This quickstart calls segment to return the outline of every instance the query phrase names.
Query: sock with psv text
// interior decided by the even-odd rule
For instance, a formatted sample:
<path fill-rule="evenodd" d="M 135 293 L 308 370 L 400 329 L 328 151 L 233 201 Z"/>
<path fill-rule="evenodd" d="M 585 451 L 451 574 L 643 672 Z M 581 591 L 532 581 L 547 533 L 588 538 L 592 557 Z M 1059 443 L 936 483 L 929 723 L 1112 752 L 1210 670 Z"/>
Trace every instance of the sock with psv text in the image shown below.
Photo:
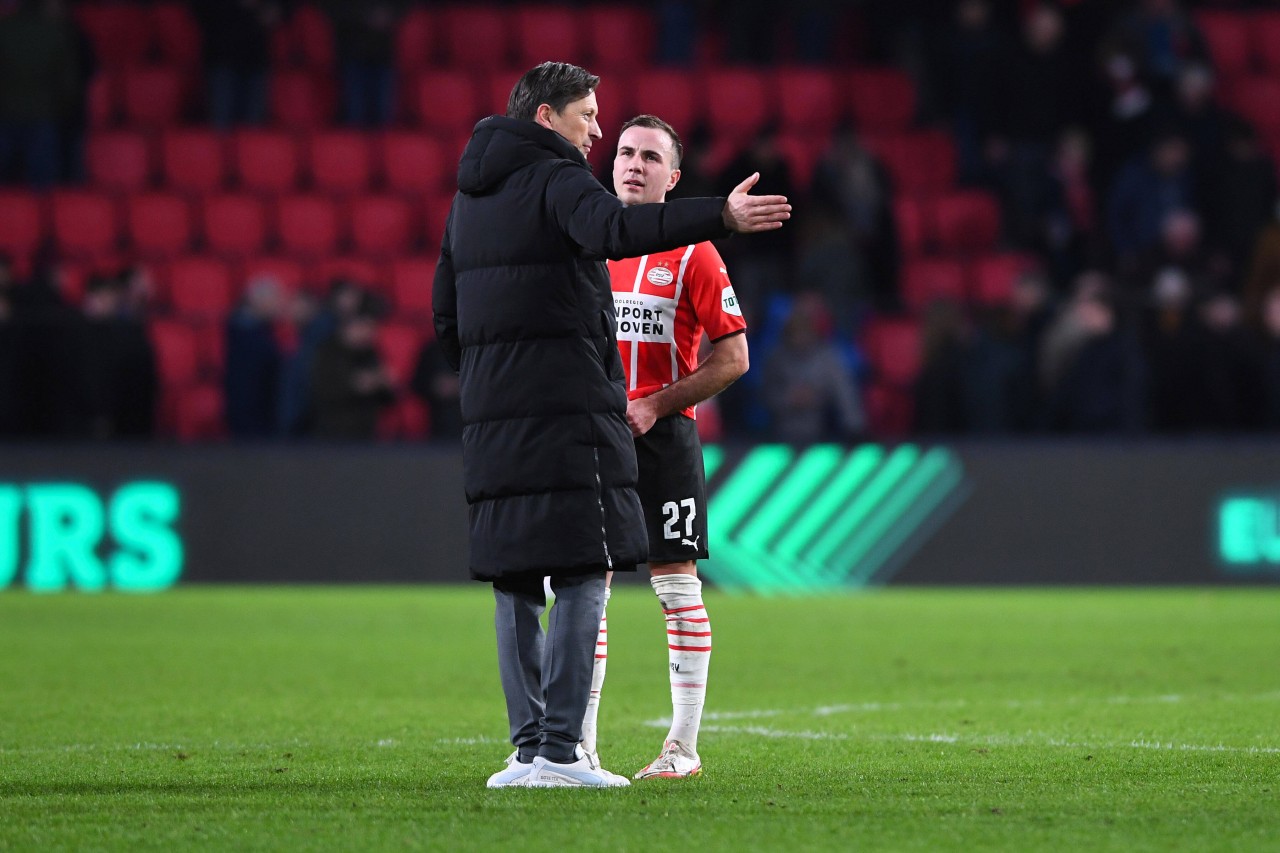
<path fill-rule="evenodd" d="M 711 649 L 711 629 L 702 597 L 702 583 L 697 577 L 679 574 L 651 576 L 651 584 L 661 603 L 666 621 L 669 655 L 669 672 L 673 709 L 673 721 L 667 739 L 679 741 L 696 754 L 697 739 L 705 698 L 707 674 Z"/>
<path fill-rule="evenodd" d="M 597 720 L 601 694 L 606 671 L 607 657 L 607 605 L 612 590 L 605 588 L 605 602 L 606 610 L 602 615 L 597 640 L 589 697 L 582 728 L 582 747 L 585 752 L 592 753 L 597 752 Z"/>

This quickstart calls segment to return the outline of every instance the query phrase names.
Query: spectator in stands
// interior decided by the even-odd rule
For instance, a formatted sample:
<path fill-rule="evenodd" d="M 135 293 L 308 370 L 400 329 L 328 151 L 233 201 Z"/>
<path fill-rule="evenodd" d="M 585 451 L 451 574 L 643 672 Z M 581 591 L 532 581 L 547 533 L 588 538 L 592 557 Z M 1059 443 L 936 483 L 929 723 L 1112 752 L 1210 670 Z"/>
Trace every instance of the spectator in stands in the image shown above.
<path fill-rule="evenodd" d="M 81 102 L 77 44 L 74 30 L 60 10 L 60 4 L 41 0 L 23 0 L 15 13 L 0 18 L 0 183 L 22 180 L 38 188 L 48 188 L 61 177 L 62 143 L 69 127 L 77 120 L 75 110 Z"/>
<path fill-rule="evenodd" d="M 332 21 L 341 77 L 343 114 L 345 123 L 355 127 L 386 127 L 394 119 L 396 96 L 394 60 L 396 27 L 406 11 L 407 0 L 323 0 L 323 7 Z"/>
<path fill-rule="evenodd" d="M 1009 48 L 1004 32 L 996 25 L 990 0 L 961 0 L 955 4 L 955 26 L 948 29 L 940 49 L 932 57 L 931 78 L 941 111 L 950 118 L 952 131 L 956 141 L 959 178 L 964 183 L 976 183 L 984 180 L 986 169 L 983 145 L 997 122 L 1001 109 L 998 84 L 1006 69 Z"/>
<path fill-rule="evenodd" d="M 1176 271 L 1187 279 L 1194 293 L 1199 296 L 1226 285 L 1222 262 L 1209 252 L 1203 244 L 1201 219 L 1195 212 L 1187 209 L 1178 209 L 1168 213 L 1161 224 L 1159 242 L 1146 251 L 1135 263 L 1126 282 L 1131 293 L 1146 294 L 1150 292 L 1158 276 L 1170 270 Z"/>
<path fill-rule="evenodd" d="M 815 169 L 811 190 L 815 218 L 836 215 L 845 231 L 849 248 L 856 254 L 858 280 L 851 293 L 831 303 L 842 312 L 851 297 L 870 294 L 879 308 L 896 308 L 899 259 L 897 232 L 892 210 L 892 190 L 887 172 L 882 165 L 862 143 L 854 129 L 846 126 L 838 129 L 829 148 L 824 152 Z M 812 287 L 813 281 L 801 275 L 799 279 Z"/>
<path fill-rule="evenodd" d="M 314 431 L 315 417 L 311 388 L 314 363 L 317 351 L 335 335 L 341 325 L 369 303 L 364 292 L 354 281 L 335 278 L 323 302 L 306 292 L 298 293 L 290 303 L 290 320 L 296 330 L 296 344 L 294 351 L 285 359 L 280 396 L 280 424 L 282 436 L 293 438 L 309 435 Z"/>
<path fill-rule="evenodd" d="M 1015 47 L 999 81 L 1000 107 L 986 147 L 991 169 L 1000 189 L 1007 225 L 1020 245 L 1035 245 L 1037 200 L 1048 194 L 1045 187 L 1053 147 L 1066 127 L 1079 118 L 1080 112 L 1076 96 L 1079 86 L 1073 76 L 1074 64 L 1064 48 L 1062 14 L 1055 6 L 1041 2 L 1027 15 L 1021 43 Z"/>
<path fill-rule="evenodd" d="M 1280 284 L 1280 202 L 1277 202 L 1270 219 L 1257 236 L 1254 242 L 1244 281 L 1242 296 L 1246 323 L 1256 329 L 1264 328 L 1264 303 L 1273 288 Z"/>
<path fill-rule="evenodd" d="M 130 314 L 125 275 L 116 276 L 96 276 L 89 281 L 81 307 L 85 320 L 85 371 L 89 393 L 90 435 L 100 439 L 147 439 L 154 433 L 157 393 L 156 357 L 144 326 Z"/>
<path fill-rule="evenodd" d="M 1193 287 L 1187 275 L 1177 268 L 1168 268 L 1158 273 L 1151 287 L 1151 308 L 1145 319 L 1144 338 L 1145 361 L 1148 367 L 1148 422 L 1151 428 L 1162 433 L 1185 432 L 1197 428 L 1205 403 L 1206 389 L 1202 359 L 1200 331 L 1195 322 Z"/>
<path fill-rule="evenodd" d="M 1232 122 L 1227 130 L 1223 156 L 1206 176 L 1203 193 L 1206 223 L 1209 227 L 1209 241 L 1222 250 L 1232 278 L 1240 276 L 1247 267 L 1249 256 L 1259 235 L 1267 226 L 1280 198 L 1277 185 L 1275 163 L 1265 152 L 1255 130 L 1247 124 Z"/>
<path fill-rule="evenodd" d="M 376 347 L 377 317 L 364 306 L 357 314 L 343 320 L 336 334 L 316 350 L 312 373 L 311 395 L 314 402 L 315 420 L 314 437 L 331 440 L 370 440 L 375 437 L 378 417 L 381 410 L 395 401 L 396 395 L 393 381 L 383 365 Z"/>
<path fill-rule="evenodd" d="M 190 0 L 203 35 L 203 53 L 210 121 L 217 127 L 224 129 L 236 124 L 261 124 L 267 116 L 267 73 L 270 62 L 270 40 L 273 31 L 283 23 L 286 6 L 276 0 Z"/>
<path fill-rule="evenodd" d="M 1196 209 L 1194 194 L 1195 184 L 1190 168 L 1190 148 L 1185 138 L 1174 130 L 1161 135 L 1152 146 L 1147 156 L 1131 161 L 1119 174 L 1109 196 L 1107 215 L 1109 237 L 1123 269 L 1129 266 L 1144 252 L 1158 242 L 1161 225 L 1169 214 L 1181 209 Z"/>
<path fill-rule="evenodd" d="M 278 282 L 268 277 L 259 277 L 249 282 L 244 296 L 226 321 L 226 362 L 224 374 L 226 418 L 231 437 L 238 439 L 261 439 L 276 435 L 282 355 L 275 328 L 283 306 L 282 290 Z"/>
<path fill-rule="evenodd" d="M 1262 425 L 1265 395 L 1263 371 L 1263 355 L 1244 325 L 1240 300 L 1231 292 L 1217 291 L 1204 300 L 1197 311 L 1203 339 L 1199 364 L 1204 373 L 1205 400 L 1200 426 L 1215 431 L 1256 429 Z"/>
<path fill-rule="evenodd" d="M 1185 63 L 1207 59 L 1207 53 L 1203 37 L 1190 17 L 1176 0 L 1140 0 L 1137 8 L 1119 20 L 1115 39 L 1127 48 L 1140 62 L 1143 72 L 1163 86 L 1171 86 Z"/>
<path fill-rule="evenodd" d="M 833 212 L 815 209 L 801 227 L 800 247 L 796 263 L 796 278 L 806 286 L 820 292 L 833 311 L 835 326 L 845 339 L 853 340 L 871 309 L 872 299 L 871 280 L 862 248 L 853 243 L 849 232 Z"/>
<path fill-rule="evenodd" d="M 1267 429 L 1274 430 L 1280 429 L 1280 281 L 1261 298 L 1262 342 L 1263 349 L 1262 367 L 1264 386 L 1264 425 Z"/>
<path fill-rule="evenodd" d="M 1042 194 L 1034 200 L 1033 215 L 1023 231 L 1024 248 L 1034 249 L 1046 258 L 1051 273 L 1057 282 L 1070 281 L 1087 263 L 1098 258 L 1100 253 L 1096 195 L 1090 180 L 1091 141 L 1081 128 L 1067 128 L 1057 141 L 1041 187 Z"/>
<path fill-rule="evenodd" d="M 925 308 L 921 331 L 922 362 L 913 392 L 914 431 L 928 434 L 947 434 L 968 432 L 969 426 L 969 404 L 967 382 L 967 359 L 972 331 L 960 305 L 950 300 L 937 300 Z"/>
<path fill-rule="evenodd" d="M 1103 197 L 1109 194 L 1119 172 L 1128 163 L 1149 151 L 1160 123 L 1167 114 L 1167 108 L 1156 97 L 1148 83 L 1139 73 L 1136 62 L 1130 54 L 1113 45 L 1102 49 L 1101 80 L 1098 93 L 1092 98 L 1088 127 L 1095 144 L 1094 169 L 1094 186 Z"/>
<path fill-rule="evenodd" d="M 430 440 L 455 443 L 461 441 L 462 423 L 460 404 L 460 380 L 449 365 L 438 342 L 434 338 L 425 343 L 420 352 L 411 382 L 411 390 L 428 405 L 430 416 Z"/>
<path fill-rule="evenodd" d="M 1223 157 L 1229 125 L 1238 120 L 1216 103 L 1214 74 L 1207 65 L 1192 62 L 1182 69 L 1177 79 L 1174 100 L 1170 108 L 1172 118 L 1171 123 L 1181 129 L 1191 146 L 1193 171 L 1203 180 L 1217 170 Z"/>
<path fill-rule="evenodd" d="M 17 330 L 14 322 L 11 290 L 15 282 L 12 265 L 8 257 L 0 254 L 0 438 L 9 438 L 18 435 L 21 428 L 20 405 L 20 368 Z"/>
<path fill-rule="evenodd" d="M 743 305 L 752 311 L 764 304 L 764 293 L 789 291 L 792 279 L 794 229 L 784 228 L 758 234 L 750 241 L 731 241 L 721 244 L 722 255 L 733 275 L 734 285 Z M 788 163 L 777 144 L 777 128 L 768 127 L 761 130 L 735 158 L 720 171 L 717 195 L 727 196 L 739 182 L 738 175 L 761 173 L 755 190 L 761 194 L 782 195 L 794 199 L 799 195 Z"/>
<path fill-rule="evenodd" d="M 797 296 L 783 332 L 782 342 L 766 358 L 764 382 L 765 401 L 772 418 L 772 432 L 778 441 L 805 443 L 827 440 L 852 440 L 865 432 L 867 424 L 864 410 L 852 371 L 830 337 L 831 323 L 828 309 L 820 295 L 810 292 Z"/>
<path fill-rule="evenodd" d="M 1143 378 L 1141 357 L 1130 335 L 1120 327 L 1115 309 L 1107 298 L 1097 295 L 1086 295 L 1066 307 L 1081 335 L 1079 345 L 1064 367 L 1061 377 L 1050 391 L 1049 414 L 1051 426 L 1058 430 L 1086 433 L 1110 433 L 1135 430 L 1141 427 L 1141 391 Z"/>
<path fill-rule="evenodd" d="M 39 271 L 29 280 L 9 288 L 17 340 L 15 344 L 19 366 L 18 387 L 20 431 L 25 437 L 44 439 L 77 439 L 87 437 L 89 424 L 84 325 L 82 315 L 65 303 L 61 294 L 61 282 L 57 270 L 50 267 Z"/>

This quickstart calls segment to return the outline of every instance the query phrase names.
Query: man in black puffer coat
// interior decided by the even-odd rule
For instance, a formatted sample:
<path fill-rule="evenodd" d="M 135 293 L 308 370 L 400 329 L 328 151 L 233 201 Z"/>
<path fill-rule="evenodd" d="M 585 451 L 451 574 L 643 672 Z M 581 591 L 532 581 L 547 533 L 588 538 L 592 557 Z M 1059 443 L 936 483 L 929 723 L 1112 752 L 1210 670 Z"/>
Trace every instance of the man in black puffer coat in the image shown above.
<path fill-rule="evenodd" d="M 578 748 L 608 570 L 630 571 L 647 558 L 647 537 L 635 487 L 637 472 L 633 440 L 627 423 L 624 376 L 617 349 L 612 297 L 605 259 L 640 255 L 723 236 L 779 228 L 791 210 L 782 196 L 748 196 L 749 181 L 728 197 L 625 207 L 592 176 L 585 156 L 600 135 L 594 91 L 600 79 L 573 65 L 547 62 L 526 73 L 513 89 L 506 114 L 479 122 L 459 164 L 458 190 L 447 222 L 433 292 L 436 333 L 448 361 L 460 373 L 465 487 L 470 508 L 471 575 L 494 584 L 500 669 L 516 753 L 488 785 L 620 785 L 627 781 L 595 766 Z M 549 576 L 557 598 L 545 639 L 538 618 L 545 606 L 542 577 Z"/>

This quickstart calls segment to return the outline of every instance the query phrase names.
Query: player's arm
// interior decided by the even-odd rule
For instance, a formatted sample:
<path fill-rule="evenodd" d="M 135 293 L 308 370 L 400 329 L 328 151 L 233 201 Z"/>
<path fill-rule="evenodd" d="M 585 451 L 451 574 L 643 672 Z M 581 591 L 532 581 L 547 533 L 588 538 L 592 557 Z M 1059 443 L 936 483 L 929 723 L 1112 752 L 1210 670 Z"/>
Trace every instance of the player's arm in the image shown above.
<path fill-rule="evenodd" d="M 694 371 L 663 389 L 649 396 L 628 402 L 627 419 L 634 435 L 639 436 L 647 432 L 659 418 L 682 411 L 706 400 L 724 390 L 746 372 L 749 366 L 747 338 L 744 332 L 735 332 L 714 342 L 712 352 Z"/>
<path fill-rule="evenodd" d="M 451 254 L 451 226 L 452 218 L 450 214 L 442 240 L 441 251 L 434 277 L 432 297 L 433 303 L 433 319 L 437 339 L 446 360 L 455 373 L 459 370 L 461 353 L 457 327 L 457 306 L 456 283 Z"/>

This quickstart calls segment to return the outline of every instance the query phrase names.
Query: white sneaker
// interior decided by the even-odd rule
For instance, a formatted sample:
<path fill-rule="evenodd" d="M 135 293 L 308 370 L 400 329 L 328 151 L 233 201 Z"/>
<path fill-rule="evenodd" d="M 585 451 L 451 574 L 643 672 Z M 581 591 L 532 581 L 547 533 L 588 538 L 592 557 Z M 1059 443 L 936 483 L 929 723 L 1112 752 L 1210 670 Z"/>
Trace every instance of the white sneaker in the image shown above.
<path fill-rule="evenodd" d="M 531 773 L 534 767 L 533 763 L 523 763 L 519 761 L 518 749 L 506 758 L 507 769 L 495 773 L 489 777 L 486 784 L 488 788 L 516 787 L 526 787 Z"/>
<path fill-rule="evenodd" d="M 665 742 L 660 756 L 636 774 L 635 779 L 658 778 L 686 778 L 699 775 L 702 769 L 698 755 L 679 741 L 671 740 Z"/>
<path fill-rule="evenodd" d="M 551 762 L 540 756 L 534 759 L 533 770 L 528 779 L 527 787 L 622 787 L 630 784 L 626 778 L 602 769 L 594 755 L 585 753 L 580 746 L 575 748 L 576 761 L 569 763 L 559 763 Z"/>

